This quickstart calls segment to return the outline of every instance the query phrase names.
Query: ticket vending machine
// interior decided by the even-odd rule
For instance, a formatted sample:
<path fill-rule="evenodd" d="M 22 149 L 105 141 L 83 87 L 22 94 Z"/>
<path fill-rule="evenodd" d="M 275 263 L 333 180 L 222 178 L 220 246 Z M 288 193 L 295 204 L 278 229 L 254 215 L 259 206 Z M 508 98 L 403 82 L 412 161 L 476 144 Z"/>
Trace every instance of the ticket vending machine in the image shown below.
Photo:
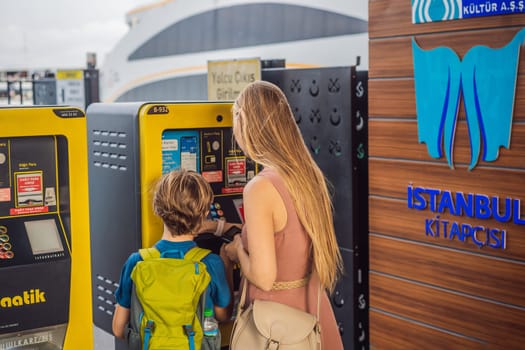
<path fill-rule="evenodd" d="M 115 306 L 114 292 L 118 286 L 121 269 L 129 254 L 143 247 L 150 247 L 161 237 L 163 229 L 161 220 L 154 215 L 152 208 L 153 186 L 162 174 L 175 169 L 184 168 L 200 172 L 210 184 L 214 193 L 214 201 L 210 212 L 213 218 L 223 218 L 231 222 L 242 223 L 242 191 L 245 184 L 257 173 L 256 165 L 244 156 L 238 147 L 233 145 L 231 103 L 217 102 L 192 103 L 187 102 L 167 103 L 94 103 L 87 109 L 89 167 L 92 268 L 94 324 L 111 334 L 111 323 Z M 208 248 L 217 249 L 221 246 L 213 243 L 217 238 L 204 235 L 197 238 L 197 244 Z M 116 348 L 124 348 L 122 342 L 116 341 Z M 229 336 L 223 336 L 223 340 L 227 343 Z"/>
<path fill-rule="evenodd" d="M 0 285 L 0 349 L 64 349 L 69 350 L 93 348 L 93 328 L 91 318 L 91 306 L 88 199 L 86 121 L 84 113 L 75 107 L 42 107 L 0 108 L 0 274 L 2 281 Z"/>

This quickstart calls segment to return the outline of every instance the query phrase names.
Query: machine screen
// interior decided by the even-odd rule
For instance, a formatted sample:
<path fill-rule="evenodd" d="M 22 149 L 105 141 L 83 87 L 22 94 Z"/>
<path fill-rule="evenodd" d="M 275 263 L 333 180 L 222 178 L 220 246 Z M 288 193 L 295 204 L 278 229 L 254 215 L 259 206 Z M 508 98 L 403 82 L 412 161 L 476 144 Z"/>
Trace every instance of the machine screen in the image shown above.
<path fill-rule="evenodd" d="M 197 155 L 198 147 L 197 140 L 197 136 L 181 136 L 181 167 L 189 170 L 198 171 L 199 169 L 197 165 L 197 161 L 198 159 Z"/>
<path fill-rule="evenodd" d="M 199 132 L 194 130 L 174 131 L 176 130 L 166 130 L 162 136 L 162 174 L 167 173 L 172 170 L 183 168 L 199 172 L 201 171 L 200 166 L 200 157 Z"/>
<path fill-rule="evenodd" d="M 64 250 L 60 236 L 60 234 L 58 230 L 54 219 L 45 219 L 47 220 L 27 221 L 24 223 L 31 247 L 32 251 L 34 255 L 51 253 L 56 252 L 60 252 Z"/>

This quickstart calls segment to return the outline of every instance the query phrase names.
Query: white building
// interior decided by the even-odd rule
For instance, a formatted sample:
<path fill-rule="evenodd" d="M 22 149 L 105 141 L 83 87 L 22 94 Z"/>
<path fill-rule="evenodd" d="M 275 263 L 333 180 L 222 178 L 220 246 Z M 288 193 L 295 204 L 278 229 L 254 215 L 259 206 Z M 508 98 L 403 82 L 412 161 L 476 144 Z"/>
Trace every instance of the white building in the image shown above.
<path fill-rule="evenodd" d="M 101 71 L 101 100 L 105 102 L 122 101 L 185 100 L 207 100 L 207 61 L 213 60 L 237 59 L 241 58 L 284 59 L 288 68 L 298 68 L 328 66 L 349 66 L 355 64 L 357 56 L 361 57 L 360 69 L 368 70 L 368 0 L 320 0 L 316 1 L 296 0 L 265 2 L 250 0 L 164 0 L 130 11 L 127 15 L 129 31 L 106 58 Z"/>

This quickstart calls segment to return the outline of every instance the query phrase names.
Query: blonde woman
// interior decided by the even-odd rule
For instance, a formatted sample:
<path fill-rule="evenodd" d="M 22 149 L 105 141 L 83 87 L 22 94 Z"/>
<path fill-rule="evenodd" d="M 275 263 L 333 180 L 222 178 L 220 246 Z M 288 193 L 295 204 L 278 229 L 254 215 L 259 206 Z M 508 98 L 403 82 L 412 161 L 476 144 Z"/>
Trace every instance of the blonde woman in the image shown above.
<path fill-rule="evenodd" d="M 236 141 L 247 156 L 265 168 L 246 185 L 243 193 L 245 221 L 242 232 L 225 248 L 229 258 L 240 263 L 243 276 L 248 279 L 247 304 L 256 299 L 277 301 L 313 314 L 317 313 L 317 298 L 320 282 L 323 289 L 320 306 L 320 320 L 322 335 L 322 348 L 332 350 L 344 349 L 326 290 L 333 291 L 342 270 L 342 261 L 335 237 L 330 198 L 324 176 L 307 149 L 285 96 L 278 87 L 268 82 L 256 81 L 245 88 L 236 100 L 233 109 L 234 117 L 233 130 Z M 298 281 L 299 287 L 281 290 L 278 286 L 291 281 Z"/>

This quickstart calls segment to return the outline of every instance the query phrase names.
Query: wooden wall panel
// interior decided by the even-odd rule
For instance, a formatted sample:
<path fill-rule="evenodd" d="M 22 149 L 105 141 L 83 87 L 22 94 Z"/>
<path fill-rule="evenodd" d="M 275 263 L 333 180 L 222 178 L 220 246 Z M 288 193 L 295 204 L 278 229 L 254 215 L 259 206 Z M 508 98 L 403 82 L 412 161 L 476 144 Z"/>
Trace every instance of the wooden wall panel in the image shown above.
<path fill-rule="evenodd" d="M 525 225 L 440 213 L 440 220 L 506 230 L 506 248 L 477 247 L 471 240 L 465 242 L 427 235 L 426 220 L 435 218 L 436 214 L 429 209 L 422 210 L 410 209 L 407 205 L 407 186 L 434 188 L 446 191 L 479 194 L 525 201 L 525 51 L 522 45 L 519 61 L 510 150 L 500 148 L 499 158 L 494 162 L 479 162 L 474 170 L 468 172 L 471 154 L 462 96 L 460 102 L 454 145 L 454 169 L 450 168 L 444 159 L 431 159 L 425 145 L 418 142 L 412 54 L 412 37 L 425 50 L 443 46 L 451 48 L 461 59 L 475 44 L 496 48 L 504 46 L 525 26 L 525 14 L 494 16 L 413 25 L 411 21 L 411 0 L 369 0 L 369 169 L 370 291 L 370 349 L 423 349 L 427 350 L 464 349 L 516 350 L 525 348 Z M 517 217 L 525 219 L 524 203 Z"/>
<path fill-rule="evenodd" d="M 371 234 L 370 239 L 370 270 L 381 272 L 447 289 L 451 291 L 480 296 L 480 297 L 525 308 L 525 277 L 525 269 L 519 264 L 499 259 L 456 251 L 446 248 L 439 249 L 431 246 Z M 469 278 L 458 278 L 458 276 L 464 276 Z M 417 251 L 417 257 L 413 253 Z"/>
<path fill-rule="evenodd" d="M 428 154 L 426 144 L 418 142 L 418 138 L 417 123 L 415 119 L 403 121 L 395 120 L 383 120 L 371 119 L 369 122 L 369 157 L 392 158 L 398 158 L 425 161 L 435 161 L 446 164 L 446 159 L 444 156 L 440 159 L 434 159 Z M 525 124 L 519 123 L 514 123 L 511 135 L 511 145 L 510 149 L 500 148 L 500 155 L 496 162 L 486 162 L 480 161 L 478 166 L 492 166 L 507 167 L 511 168 L 517 166 L 525 170 Z M 454 165 L 470 165 L 471 149 L 466 122 L 459 121 L 457 126 L 454 147 Z"/>
<path fill-rule="evenodd" d="M 449 190 L 454 192 L 477 193 L 493 196 L 507 197 L 525 199 L 525 172 L 516 170 L 482 167 L 478 166 L 474 170 L 469 172 L 465 166 L 457 166 L 453 171 L 447 165 L 422 162 L 388 160 L 384 159 L 369 159 L 369 194 L 374 195 L 406 199 L 408 183 L 412 182 L 414 186 L 418 186 Z M 525 220 L 525 214 L 521 216 Z"/>
<path fill-rule="evenodd" d="M 425 226 L 425 219 L 434 217 L 429 212 L 411 209 L 407 207 L 406 200 L 383 198 L 372 196 L 369 201 L 371 210 L 369 215 L 370 225 L 369 229 L 371 233 L 379 233 L 408 240 L 468 251 L 481 254 L 525 261 L 525 226 L 519 226 L 509 223 L 496 223 L 492 220 L 489 224 L 486 220 L 472 219 L 464 220 L 473 225 L 486 226 L 494 226 L 506 231 L 507 241 L 507 249 L 495 249 L 488 247 L 484 247 L 480 248 L 471 242 L 464 243 L 456 239 L 454 240 L 428 236 L 426 235 Z M 457 221 L 459 218 L 443 212 L 440 216 L 441 220 Z M 375 249 L 372 245 L 371 249 Z"/>
<path fill-rule="evenodd" d="M 404 79 L 369 80 L 369 118 L 379 117 L 383 118 L 388 117 L 408 119 L 416 118 L 416 108 L 414 83 L 412 78 L 402 78 Z M 521 122 L 525 121 L 525 79 L 517 80 L 513 121 L 516 122 Z M 465 119 L 465 114 L 463 106 L 463 99 L 462 96 L 459 108 L 459 120 Z"/>
<path fill-rule="evenodd" d="M 443 22 L 429 23 L 414 25 L 411 18 L 411 1 L 401 0 L 371 0 L 369 3 L 369 36 L 375 38 L 399 36 L 416 34 L 430 33 L 442 31 L 456 31 L 466 29 L 477 29 L 494 28 L 508 26 L 525 26 L 525 17 L 520 14 L 467 19 Z"/>
<path fill-rule="evenodd" d="M 409 320 L 405 320 L 382 313 L 375 310 L 371 310 L 370 315 L 370 323 L 374 325 L 370 333 L 371 341 L 374 345 L 374 350 L 419 350 L 423 349 L 428 350 L 462 350 L 466 349 L 477 350 L 483 350 L 488 349 L 487 343 L 477 339 L 472 339 L 457 335 L 434 328 L 429 327 Z M 428 342 L 428 338 L 436 340 L 431 343 Z"/>
<path fill-rule="evenodd" d="M 500 349 L 513 350 L 523 349 L 523 333 L 525 329 L 525 310 L 503 305 L 486 300 L 481 300 L 477 297 L 451 292 L 416 282 L 408 281 L 371 271 L 370 276 L 370 301 L 372 306 L 385 312 L 426 324 L 472 339 L 477 339 L 490 344 L 487 349 Z M 435 349 L 448 349 L 444 347 L 433 347 L 434 342 L 438 343 L 442 340 L 437 336 L 433 338 L 427 338 L 427 347 L 421 348 L 426 350 Z M 382 332 L 373 323 L 374 332 Z"/>
<path fill-rule="evenodd" d="M 400 80 L 370 80 L 368 85 L 369 93 L 369 118 L 379 117 L 414 118 L 416 117 L 416 112 L 415 91 L 413 78 Z"/>
<path fill-rule="evenodd" d="M 400 78 L 413 77 L 412 42 L 411 44 L 412 37 L 401 37 L 386 40 L 382 39 L 370 41 L 369 48 L 369 60 L 375 62 L 369 66 L 369 78 Z M 441 46 L 452 48 L 461 59 L 469 49 L 476 45 L 483 45 L 494 48 L 498 48 L 508 44 L 516 34 L 522 27 L 510 27 L 512 28 L 494 29 L 481 32 L 477 31 L 466 31 L 459 33 L 432 34 L 419 36 L 415 36 L 416 42 L 421 48 L 426 50 L 435 48 Z M 525 75 L 525 55 L 520 55 L 518 75 Z"/>

